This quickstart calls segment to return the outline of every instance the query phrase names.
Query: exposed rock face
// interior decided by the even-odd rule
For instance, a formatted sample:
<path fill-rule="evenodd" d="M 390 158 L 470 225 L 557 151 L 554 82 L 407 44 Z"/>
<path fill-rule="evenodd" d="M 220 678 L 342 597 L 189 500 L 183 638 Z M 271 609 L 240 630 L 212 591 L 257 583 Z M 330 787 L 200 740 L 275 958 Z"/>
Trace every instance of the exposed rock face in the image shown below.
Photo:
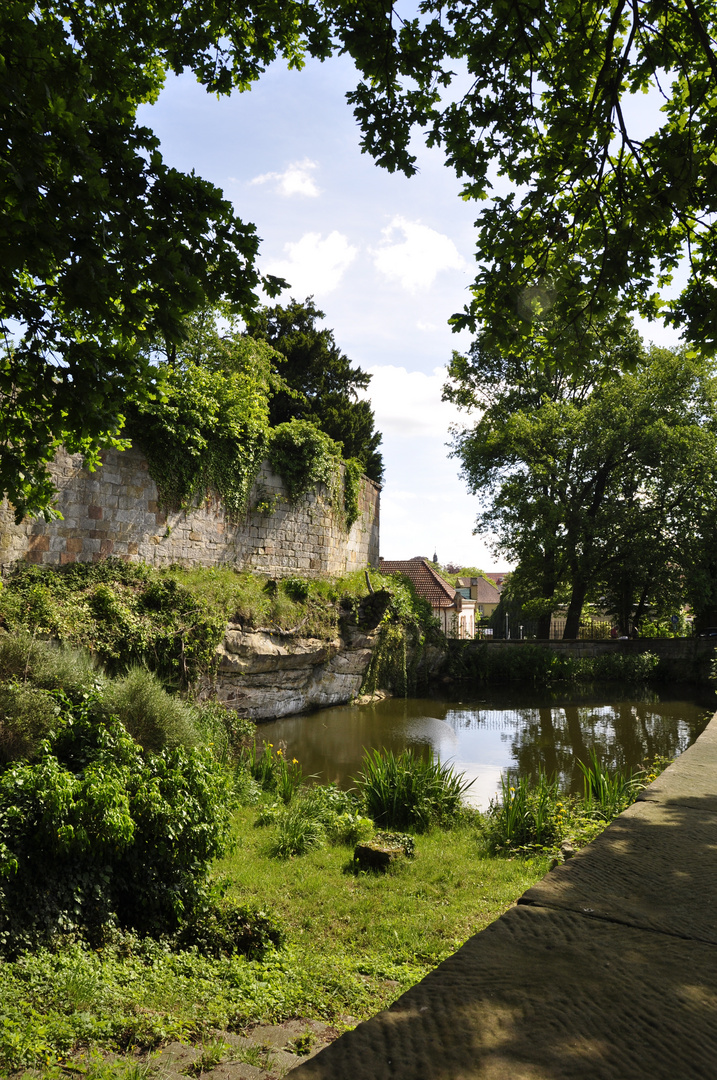
<path fill-rule="evenodd" d="M 220 660 L 216 677 L 206 689 L 214 692 L 218 700 L 255 721 L 268 720 L 321 707 L 347 703 L 357 695 L 371 659 L 374 634 L 365 632 L 354 626 L 342 625 L 341 635 L 332 641 L 245 630 L 230 623 L 223 643 L 219 648 Z"/>

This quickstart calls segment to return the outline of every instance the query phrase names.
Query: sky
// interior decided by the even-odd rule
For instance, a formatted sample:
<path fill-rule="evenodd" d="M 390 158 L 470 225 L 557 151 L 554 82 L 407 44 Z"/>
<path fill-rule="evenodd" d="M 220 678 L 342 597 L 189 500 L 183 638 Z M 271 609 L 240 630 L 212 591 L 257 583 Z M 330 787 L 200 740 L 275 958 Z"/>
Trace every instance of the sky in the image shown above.
<path fill-rule="evenodd" d="M 191 74 L 170 78 L 156 104 L 140 109 L 140 120 L 156 132 L 167 164 L 196 173 L 222 188 L 243 220 L 255 223 L 260 240 L 259 270 L 284 277 L 292 285 L 280 301 L 313 295 L 344 354 L 373 376 L 368 392 L 383 439 L 385 478 L 381 499 L 381 555 L 390 560 L 437 554 L 439 561 L 490 570 L 510 568 L 510 562 L 490 549 L 490 538 L 472 535 L 480 504 L 459 476 L 459 462 L 450 457 L 450 426 L 471 424 L 471 417 L 441 400 L 441 389 L 452 350 L 466 350 L 470 335 L 452 333 L 447 320 L 464 307 L 473 275 L 475 205 L 462 201 L 458 179 L 443 163 L 442 151 L 416 145 L 419 173 L 410 179 L 381 169 L 360 152 L 359 130 L 344 96 L 357 82 L 349 59 L 334 58 L 323 64 L 310 60 L 302 72 L 288 72 L 282 64 L 274 64 L 249 92 L 220 99 L 206 93 Z M 651 323 L 644 336 L 665 344 L 675 343 L 676 336 Z"/>

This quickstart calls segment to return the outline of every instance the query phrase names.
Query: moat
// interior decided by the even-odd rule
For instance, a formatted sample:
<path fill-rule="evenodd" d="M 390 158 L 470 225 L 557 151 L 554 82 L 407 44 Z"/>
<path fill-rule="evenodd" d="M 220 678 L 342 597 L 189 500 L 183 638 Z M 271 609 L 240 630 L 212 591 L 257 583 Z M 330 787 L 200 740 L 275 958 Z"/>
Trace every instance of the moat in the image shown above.
<path fill-rule="evenodd" d="M 383 747 L 397 752 L 406 747 L 433 752 L 475 781 L 469 793 L 472 803 L 485 808 L 500 786 L 501 772 L 535 777 L 540 769 L 550 774 L 557 773 L 572 790 L 581 790 L 582 780 L 578 764 L 595 748 L 602 760 L 621 768 L 635 768 L 657 755 L 675 757 L 695 741 L 717 708 L 716 692 L 709 688 L 673 685 L 628 690 L 615 684 L 578 689 L 543 691 L 463 688 L 449 695 L 386 700 L 367 705 L 329 708 L 260 725 L 261 739 L 285 747 L 287 754 L 300 760 L 305 774 L 315 774 L 321 782 L 333 781 L 347 788 L 360 769 L 365 749 Z"/>

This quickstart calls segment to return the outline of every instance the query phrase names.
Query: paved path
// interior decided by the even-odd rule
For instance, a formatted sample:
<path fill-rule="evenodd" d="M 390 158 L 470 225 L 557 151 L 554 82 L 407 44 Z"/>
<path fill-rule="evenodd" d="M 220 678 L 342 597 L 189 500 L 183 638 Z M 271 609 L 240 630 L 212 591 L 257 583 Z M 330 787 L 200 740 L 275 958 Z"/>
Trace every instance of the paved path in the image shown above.
<path fill-rule="evenodd" d="M 717 1080 L 717 715 L 697 742 L 660 776 L 639 799 L 587 848 L 527 892 L 513 909 L 476 936 L 387 1010 L 338 1039 L 311 1060 L 291 1072 L 291 1080 L 605 1080 Z"/>

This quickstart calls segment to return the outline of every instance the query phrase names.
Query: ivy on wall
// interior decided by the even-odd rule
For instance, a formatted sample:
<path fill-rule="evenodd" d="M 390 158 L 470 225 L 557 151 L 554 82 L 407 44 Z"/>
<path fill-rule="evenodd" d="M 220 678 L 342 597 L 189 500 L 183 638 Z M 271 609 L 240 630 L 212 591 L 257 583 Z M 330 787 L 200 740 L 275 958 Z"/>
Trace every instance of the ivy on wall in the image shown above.
<path fill-rule="evenodd" d="M 237 520 L 248 508 L 249 497 L 263 459 L 267 456 L 272 469 L 282 478 L 292 503 L 320 484 L 326 485 L 333 510 L 347 531 L 359 517 L 359 496 L 362 468 L 359 459 L 342 460 L 342 447 L 309 421 L 294 419 L 270 429 L 269 404 L 275 380 L 271 372 L 271 348 L 263 343 L 244 339 L 244 357 L 233 357 L 231 369 L 210 368 L 189 360 L 178 366 L 163 364 L 158 370 L 155 399 L 127 407 L 127 432 L 146 456 L 162 508 L 174 510 L 188 507 L 197 496 L 212 489 L 220 496 L 230 519 Z"/>

